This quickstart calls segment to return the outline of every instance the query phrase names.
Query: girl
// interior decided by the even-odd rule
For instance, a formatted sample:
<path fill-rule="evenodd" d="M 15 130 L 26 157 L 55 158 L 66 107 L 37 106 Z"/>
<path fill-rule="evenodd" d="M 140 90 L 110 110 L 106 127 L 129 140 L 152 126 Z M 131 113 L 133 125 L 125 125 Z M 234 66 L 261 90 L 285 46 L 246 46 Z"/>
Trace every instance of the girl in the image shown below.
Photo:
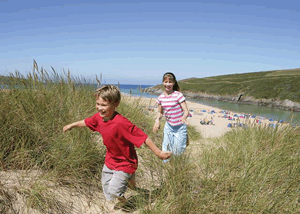
<path fill-rule="evenodd" d="M 153 127 L 154 134 L 160 127 L 159 121 L 164 114 L 166 121 L 164 128 L 164 135 L 162 147 L 162 151 L 171 151 L 173 155 L 178 155 L 182 154 L 185 150 L 187 145 L 187 125 L 189 125 L 186 119 L 189 114 L 185 98 L 181 92 L 175 76 L 172 72 L 168 72 L 163 75 L 163 84 L 165 91 L 159 96 L 157 100 L 158 106 L 158 114 L 156 118 L 155 123 Z"/>

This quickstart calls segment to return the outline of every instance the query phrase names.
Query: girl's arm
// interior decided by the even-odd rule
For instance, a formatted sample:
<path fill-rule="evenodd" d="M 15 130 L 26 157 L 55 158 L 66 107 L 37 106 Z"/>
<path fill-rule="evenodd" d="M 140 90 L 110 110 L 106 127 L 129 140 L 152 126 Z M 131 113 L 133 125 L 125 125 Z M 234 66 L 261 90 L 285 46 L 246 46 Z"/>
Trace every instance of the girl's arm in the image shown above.
<path fill-rule="evenodd" d="M 161 159 L 166 159 L 170 158 L 171 154 L 171 152 L 166 152 L 162 151 L 154 144 L 152 140 L 148 137 L 145 142 L 145 143 L 148 147 L 155 155 Z"/>
<path fill-rule="evenodd" d="M 85 120 L 80 120 L 82 121 L 78 121 L 67 125 L 63 127 L 63 132 L 65 132 L 72 129 L 72 128 L 77 127 L 85 127 L 86 125 L 84 121 Z"/>
<path fill-rule="evenodd" d="M 163 110 L 161 105 L 158 105 L 158 109 L 157 118 L 156 116 L 155 122 L 153 128 L 153 132 L 156 133 L 160 127 L 159 119 L 160 120 L 162 118 L 163 114 Z"/>
<path fill-rule="evenodd" d="M 188 121 L 186 120 L 189 114 L 188 108 L 186 102 L 184 101 L 181 103 L 180 104 L 181 106 L 184 112 L 184 113 L 181 119 L 182 123 L 186 123 L 184 124 L 189 125 Z"/>

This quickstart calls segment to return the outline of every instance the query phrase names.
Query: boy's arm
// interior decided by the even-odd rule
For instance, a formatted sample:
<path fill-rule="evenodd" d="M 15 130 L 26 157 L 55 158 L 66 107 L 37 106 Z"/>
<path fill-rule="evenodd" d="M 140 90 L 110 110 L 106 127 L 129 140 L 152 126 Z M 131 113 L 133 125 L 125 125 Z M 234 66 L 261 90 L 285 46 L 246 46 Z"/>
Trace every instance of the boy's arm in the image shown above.
<path fill-rule="evenodd" d="M 65 132 L 72 129 L 72 128 L 77 127 L 85 127 L 86 125 L 84 121 L 85 120 L 80 120 L 82 121 L 78 121 L 67 125 L 63 127 L 63 132 Z"/>
<path fill-rule="evenodd" d="M 148 147 L 155 155 L 161 159 L 166 159 L 170 158 L 171 154 L 171 152 L 166 152 L 162 151 L 154 144 L 152 140 L 148 137 L 145 142 L 145 143 Z"/>

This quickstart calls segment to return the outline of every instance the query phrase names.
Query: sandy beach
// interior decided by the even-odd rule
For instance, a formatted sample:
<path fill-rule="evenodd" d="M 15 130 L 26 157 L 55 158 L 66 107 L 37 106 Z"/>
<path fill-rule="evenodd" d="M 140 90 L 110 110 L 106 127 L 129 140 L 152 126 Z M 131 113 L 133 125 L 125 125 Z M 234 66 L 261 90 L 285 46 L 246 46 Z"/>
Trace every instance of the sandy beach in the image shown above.
<path fill-rule="evenodd" d="M 271 121 L 267 118 L 258 117 L 250 115 L 245 115 L 240 113 L 232 112 L 221 109 L 198 103 L 187 101 L 187 105 L 190 113 L 190 117 L 188 117 L 187 121 L 198 130 L 204 139 L 219 137 L 236 127 L 242 126 L 244 124 L 250 124 L 270 126 L 270 124 L 275 126 L 281 124 L 277 121 Z M 143 106 L 149 111 L 156 115 L 157 109 L 156 98 L 152 98 L 132 96 L 128 94 L 123 93 L 124 99 L 136 101 L 138 98 L 141 105 Z M 206 122 L 211 121 L 210 123 L 205 125 L 200 123 L 201 121 Z"/>
<path fill-rule="evenodd" d="M 220 137 L 221 136 L 226 132 L 232 129 L 228 127 L 227 128 L 228 122 L 229 123 L 227 119 L 221 117 L 221 113 L 223 110 L 209 106 L 193 102 L 191 102 L 187 101 L 187 105 L 189 110 L 192 117 L 188 117 L 188 123 L 189 121 L 190 125 L 195 126 L 197 130 L 199 130 L 203 137 L 206 138 Z M 204 119 L 204 121 L 206 117 L 208 121 L 212 119 L 213 124 L 207 125 L 203 125 L 199 122 Z M 211 113 L 211 111 L 215 112 L 217 113 Z M 202 112 L 205 111 L 207 112 Z"/>
<path fill-rule="evenodd" d="M 226 119 L 227 118 L 222 118 L 221 115 L 222 109 L 220 109 L 198 103 L 187 101 L 187 105 L 190 112 L 191 117 L 188 117 L 188 121 L 190 125 L 194 126 L 200 132 L 204 138 L 208 138 L 219 137 L 223 135 L 223 134 L 228 131 L 232 129 L 226 126 L 231 122 Z M 130 100 L 130 99 L 135 100 L 139 99 L 141 101 L 139 101 L 141 105 L 146 107 L 149 111 L 153 112 L 154 114 L 157 113 L 157 109 L 156 98 L 139 97 L 131 96 L 127 94 L 123 94 L 125 99 Z M 209 120 L 213 119 L 213 124 L 211 125 L 203 125 L 199 122 L 204 119 L 206 118 Z M 216 112 L 212 114 L 211 112 L 212 110 Z"/>

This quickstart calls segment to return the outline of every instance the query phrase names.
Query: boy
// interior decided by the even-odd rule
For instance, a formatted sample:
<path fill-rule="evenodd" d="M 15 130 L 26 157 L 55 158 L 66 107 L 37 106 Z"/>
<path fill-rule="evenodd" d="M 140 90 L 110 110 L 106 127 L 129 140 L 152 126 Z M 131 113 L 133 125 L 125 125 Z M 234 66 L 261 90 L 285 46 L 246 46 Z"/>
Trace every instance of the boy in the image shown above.
<path fill-rule="evenodd" d="M 91 117 L 64 126 L 63 131 L 71 130 L 74 127 L 84 127 L 86 126 L 93 131 L 97 131 L 102 135 L 103 143 L 106 147 L 105 163 L 103 167 L 101 180 L 104 194 L 107 200 L 110 201 L 116 198 L 122 203 L 126 202 L 124 195 L 129 181 L 132 186 L 131 187 L 135 188 L 134 174 L 138 166 L 138 158 L 134 146 L 139 147 L 144 143 L 146 144 L 153 153 L 161 159 L 166 159 L 170 157 L 171 152 L 163 152 L 157 148 L 150 138 L 143 131 L 133 124 L 126 118 L 119 114 L 116 110 L 121 100 L 121 94 L 119 90 L 116 86 L 106 85 L 96 90 L 95 97 L 96 95 L 96 109 L 99 111 Z"/>

